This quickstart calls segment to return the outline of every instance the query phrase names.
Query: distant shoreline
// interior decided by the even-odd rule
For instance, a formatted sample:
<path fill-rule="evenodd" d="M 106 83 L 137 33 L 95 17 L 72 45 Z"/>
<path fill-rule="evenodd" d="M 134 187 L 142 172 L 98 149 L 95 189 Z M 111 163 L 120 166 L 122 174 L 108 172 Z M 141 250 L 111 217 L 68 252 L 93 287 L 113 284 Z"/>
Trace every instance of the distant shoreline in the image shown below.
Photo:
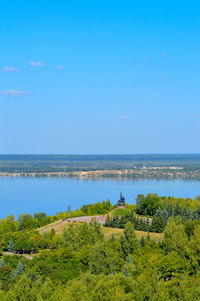
<path fill-rule="evenodd" d="M 85 179 L 88 178 L 100 178 L 104 177 L 107 178 L 111 177 L 126 178 L 142 178 L 140 179 L 149 178 L 159 178 L 176 179 L 180 178 L 181 179 L 200 179 L 200 172 L 197 168 L 197 170 L 186 171 L 183 167 L 178 167 L 170 166 L 168 167 L 150 167 L 138 168 L 128 169 L 114 170 L 116 169 L 108 170 L 93 170 L 83 171 L 61 172 L 53 172 L 55 171 L 49 172 L 0 172 L 0 177 L 61 177 L 59 178 L 72 177 Z"/>

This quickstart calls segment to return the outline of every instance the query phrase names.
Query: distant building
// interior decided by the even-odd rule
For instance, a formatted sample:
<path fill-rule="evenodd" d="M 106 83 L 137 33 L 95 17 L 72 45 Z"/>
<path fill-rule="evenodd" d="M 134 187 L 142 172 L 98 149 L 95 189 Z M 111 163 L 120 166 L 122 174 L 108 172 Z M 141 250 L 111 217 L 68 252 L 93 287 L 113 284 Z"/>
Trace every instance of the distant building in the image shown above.
<path fill-rule="evenodd" d="M 117 207 L 120 208 L 125 207 L 125 197 L 122 196 L 122 193 L 120 193 L 120 199 L 117 204 Z"/>

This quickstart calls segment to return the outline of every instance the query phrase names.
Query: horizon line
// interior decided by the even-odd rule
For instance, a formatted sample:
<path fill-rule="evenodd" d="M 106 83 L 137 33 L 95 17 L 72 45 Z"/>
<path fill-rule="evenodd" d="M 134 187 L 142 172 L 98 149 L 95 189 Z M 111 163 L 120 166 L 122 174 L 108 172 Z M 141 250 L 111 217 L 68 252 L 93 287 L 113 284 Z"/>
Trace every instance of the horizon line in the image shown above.
<path fill-rule="evenodd" d="M 5 154 L 1 153 L 0 156 L 23 156 L 21 155 L 28 156 L 42 156 L 40 155 L 53 156 L 57 155 L 60 156 L 107 156 L 120 156 L 141 155 L 200 155 L 200 153 L 66 153 L 26 153 L 9 153 Z"/>

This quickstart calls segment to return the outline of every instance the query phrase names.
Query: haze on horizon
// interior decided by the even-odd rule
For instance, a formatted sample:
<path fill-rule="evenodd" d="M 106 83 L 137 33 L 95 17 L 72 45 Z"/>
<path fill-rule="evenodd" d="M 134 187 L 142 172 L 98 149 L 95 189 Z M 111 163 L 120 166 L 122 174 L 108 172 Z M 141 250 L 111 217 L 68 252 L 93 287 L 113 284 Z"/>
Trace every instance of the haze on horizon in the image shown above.
<path fill-rule="evenodd" d="M 56 1 L 44 0 L 16 1 L 13 0 L 1 3 L 0 20 L 0 35 L 1 49 L 0 72 L 0 154 L 111 154 L 166 153 L 200 153 L 199 131 L 200 127 L 199 55 L 200 20 L 199 15 L 200 3 L 196 1 L 126 1 L 88 1 Z"/>

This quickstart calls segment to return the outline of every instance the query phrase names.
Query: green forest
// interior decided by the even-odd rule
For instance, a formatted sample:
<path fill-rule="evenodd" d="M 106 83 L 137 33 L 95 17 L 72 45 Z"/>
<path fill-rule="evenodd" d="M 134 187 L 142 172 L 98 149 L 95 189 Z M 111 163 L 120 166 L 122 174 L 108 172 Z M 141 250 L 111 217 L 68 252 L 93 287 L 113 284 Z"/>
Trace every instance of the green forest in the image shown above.
<path fill-rule="evenodd" d="M 138 195 L 136 205 L 129 205 L 123 210 L 111 205 L 110 201 L 83 206 L 78 210 L 71 212 L 70 206 L 67 212 L 60 213 L 55 216 L 48 216 L 44 213 L 37 213 L 33 215 L 23 214 L 16 220 L 12 215 L 0 221 L 0 300 L 19 301 L 64 300 L 103 300 L 139 300 L 200 300 L 200 198 L 188 199 L 169 197 L 161 197 L 155 194 Z M 54 228 L 41 232 L 42 227 L 57 220 L 73 216 L 89 215 L 96 215 L 101 214 L 108 215 L 104 226 L 102 226 L 94 219 L 89 223 L 68 223 L 61 233 L 56 233 Z M 112 235 L 106 239 L 103 229 L 112 229 L 120 228 L 120 236 Z M 159 240 L 154 238 L 153 232 L 162 233 Z M 144 234 L 139 240 L 137 233 L 142 230 Z"/>
<path fill-rule="evenodd" d="M 173 154 L 169 155 L 165 154 L 155 154 L 121 155 L 4 155 L 0 154 L 0 172 L 53 172 L 66 172 L 106 169 L 116 170 L 133 168 L 133 166 L 140 168 L 144 166 L 161 166 L 159 167 L 176 166 L 183 167 L 186 172 L 192 169 L 200 169 L 200 154 L 177 155 Z"/>

